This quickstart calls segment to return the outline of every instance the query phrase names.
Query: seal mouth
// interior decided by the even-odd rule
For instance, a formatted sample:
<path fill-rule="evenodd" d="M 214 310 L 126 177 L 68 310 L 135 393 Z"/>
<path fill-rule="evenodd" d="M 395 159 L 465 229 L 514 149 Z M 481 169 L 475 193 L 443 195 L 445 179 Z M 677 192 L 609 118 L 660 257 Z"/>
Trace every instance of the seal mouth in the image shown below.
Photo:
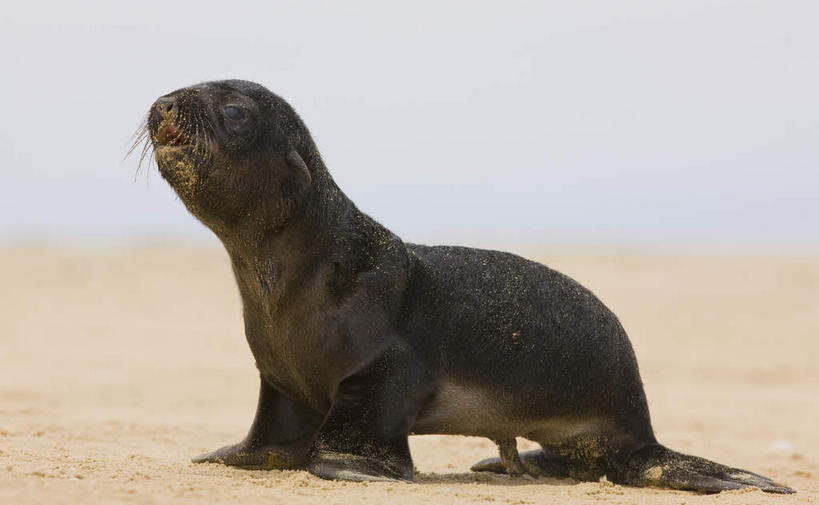
<path fill-rule="evenodd" d="M 159 127 L 154 135 L 154 143 L 156 146 L 173 147 L 177 147 L 189 145 L 191 143 L 190 139 L 181 132 L 180 129 L 172 124 L 166 122 Z"/>

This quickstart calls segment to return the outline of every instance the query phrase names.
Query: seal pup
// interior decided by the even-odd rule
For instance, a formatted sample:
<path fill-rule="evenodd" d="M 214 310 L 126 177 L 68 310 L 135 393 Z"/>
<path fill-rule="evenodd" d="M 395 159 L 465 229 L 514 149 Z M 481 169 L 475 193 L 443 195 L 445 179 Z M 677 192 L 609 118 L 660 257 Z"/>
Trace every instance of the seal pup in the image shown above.
<path fill-rule="evenodd" d="M 408 445 L 409 434 L 455 434 L 487 437 L 497 442 L 501 457 L 477 463 L 472 469 L 596 481 L 603 476 L 616 483 L 711 492 L 754 487 L 777 494 L 793 491 L 763 476 L 669 450 L 655 440 L 635 355 L 620 321 L 592 293 L 565 275 L 509 253 L 460 247 L 408 244 L 354 206 L 333 181 L 304 123 L 286 102 L 257 83 L 231 80 L 194 85 L 161 97 L 151 106 L 145 130 L 160 172 L 192 214 L 216 234 L 228 252 L 243 304 L 245 334 L 261 377 L 257 412 L 246 439 L 193 459 L 247 468 L 304 469 L 324 479 L 412 481 L 413 466 Z M 514 442 L 520 436 L 538 442 L 542 448 L 519 455 Z"/>

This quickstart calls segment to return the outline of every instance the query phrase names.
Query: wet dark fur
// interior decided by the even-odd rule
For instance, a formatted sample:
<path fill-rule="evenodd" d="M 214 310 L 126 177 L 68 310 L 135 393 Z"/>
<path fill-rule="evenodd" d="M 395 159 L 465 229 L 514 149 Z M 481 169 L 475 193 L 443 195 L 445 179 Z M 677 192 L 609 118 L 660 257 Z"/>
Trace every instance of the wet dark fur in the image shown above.
<path fill-rule="evenodd" d="M 321 477 L 354 480 L 413 479 L 413 468 L 407 442 L 409 433 L 441 433 L 485 436 L 497 441 L 504 457 L 479 463 L 474 469 L 594 480 L 605 474 L 611 481 L 640 486 L 653 485 L 710 492 L 752 486 L 775 492 L 791 491 L 766 478 L 670 451 L 655 441 L 634 353 L 618 319 L 590 292 L 559 272 L 508 253 L 467 248 L 407 244 L 357 208 L 333 182 L 306 127 L 286 102 L 255 83 L 223 80 L 182 89 L 158 99 L 150 111 L 145 131 L 153 146 L 160 173 L 173 186 L 188 209 L 221 239 L 230 257 L 244 307 L 245 333 L 262 378 L 257 415 L 246 439 L 195 459 L 251 468 L 304 468 Z M 513 443 L 517 435 L 540 442 L 544 449 L 518 455 Z"/>

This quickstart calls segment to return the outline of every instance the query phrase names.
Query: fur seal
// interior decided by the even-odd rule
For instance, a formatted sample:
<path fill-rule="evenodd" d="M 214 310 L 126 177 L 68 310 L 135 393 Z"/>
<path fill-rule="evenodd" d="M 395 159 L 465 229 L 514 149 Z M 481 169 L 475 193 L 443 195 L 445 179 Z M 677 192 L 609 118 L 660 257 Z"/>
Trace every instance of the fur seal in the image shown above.
<path fill-rule="evenodd" d="M 634 352 L 619 320 L 588 290 L 561 273 L 509 253 L 461 247 L 408 244 L 354 206 L 333 181 L 304 123 L 285 101 L 257 83 L 233 80 L 197 84 L 160 97 L 151 107 L 144 132 L 163 178 L 172 186 L 190 212 L 218 236 L 229 255 L 242 301 L 246 337 L 261 376 L 257 411 L 248 435 L 240 442 L 194 458 L 194 462 L 216 462 L 245 468 L 304 469 L 324 479 L 412 481 L 413 466 L 408 445 L 409 434 L 454 434 L 487 437 L 497 442 L 501 457 L 478 462 L 472 470 L 596 480 L 604 475 L 614 483 L 713 492 L 752 487 L 775 493 L 790 493 L 794 490 L 759 475 L 667 449 L 656 441 Z M 537 441 L 543 448 L 518 455 L 515 436 Z"/>

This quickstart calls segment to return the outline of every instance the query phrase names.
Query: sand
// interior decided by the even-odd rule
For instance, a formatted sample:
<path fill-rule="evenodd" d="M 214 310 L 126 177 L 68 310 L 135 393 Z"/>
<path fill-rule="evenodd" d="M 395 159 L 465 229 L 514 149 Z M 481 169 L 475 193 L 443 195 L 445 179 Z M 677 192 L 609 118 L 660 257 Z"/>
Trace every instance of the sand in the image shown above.
<path fill-rule="evenodd" d="M 243 335 L 240 305 L 225 254 L 217 249 L 154 246 L 125 249 L 62 250 L 40 246 L 0 248 L 0 504 L 114 503 L 373 504 L 468 503 L 613 503 L 662 504 L 819 503 L 819 258 L 787 259 L 747 255 L 695 256 L 625 254 L 527 254 L 580 280 L 598 294 L 620 317 L 633 342 L 639 360 L 658 439 L 670 447 L 771 476 L 797 489 L 798 493 L 784 498 L 755 490 L 710 496 L 664 490 L 627 488 L 608 483 L 518 479 L 469 473 L 469 464 L 496 452 L 489 441 L 462 437 L 412 437 L 411 446 L 418 473 L 418 484 L 328 482 L 299 471 L 245 471 L 217 465 L 193 465 L 188 457 L 242 439 L 254 413 L 258 378 Z"/>

